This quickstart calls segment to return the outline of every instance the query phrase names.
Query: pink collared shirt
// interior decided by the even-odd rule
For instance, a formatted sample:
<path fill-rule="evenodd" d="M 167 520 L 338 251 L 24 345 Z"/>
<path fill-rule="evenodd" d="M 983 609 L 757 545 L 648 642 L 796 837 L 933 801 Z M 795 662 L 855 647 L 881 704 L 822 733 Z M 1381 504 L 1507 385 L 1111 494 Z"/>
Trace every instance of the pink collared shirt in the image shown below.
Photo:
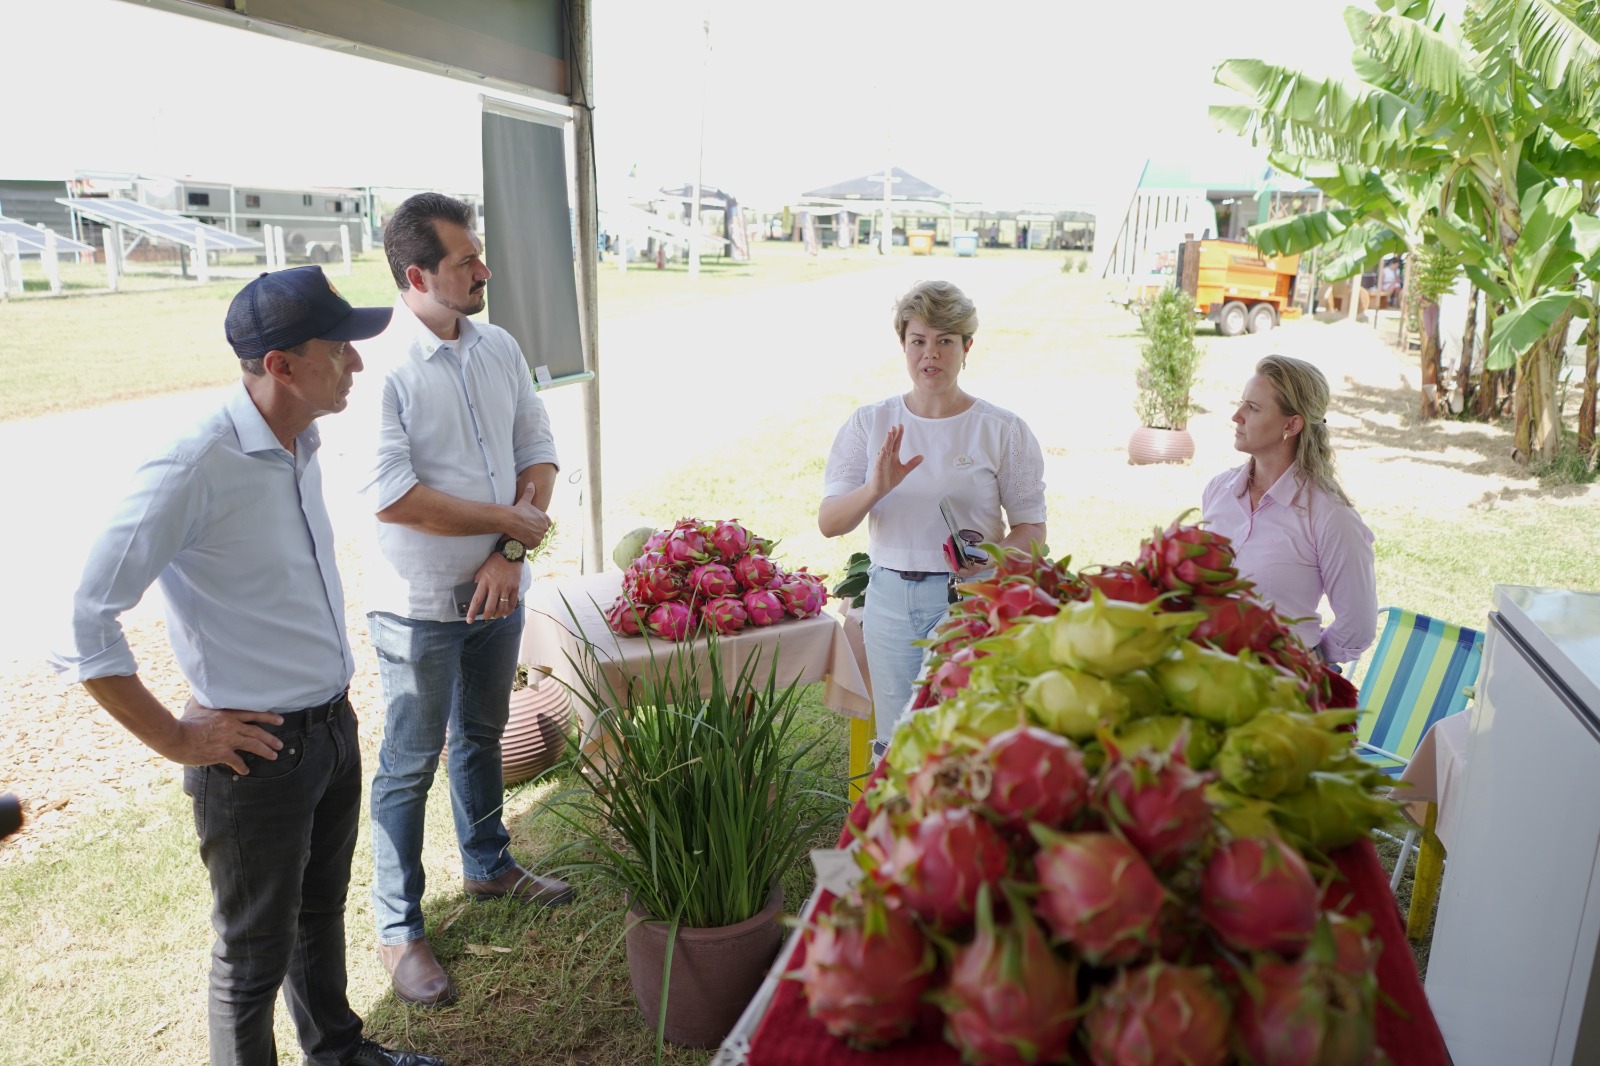
<path fill-rule="evenodd" d="M 1312 484 L 1297 487 L 1293 465 L 1265 494 L 1253 513 L 1246 487 L 1250 463 L 1215 476 L 1203 493 L 1203 517 L 1212 530 L 1228 537 L 1235 547 L 1240 575 L 1256 584 L 1256 593 L 1270 603 L 1284 620 L 1302 619 L 1290 627 L 1308 647 L 1319 648 L 1328 662 L 1352 662 L 1374 641 L 1377 612 L 1373 535 L 1353 508 L 1334 499 Z M 1331 624 L 1324 628 L 1318 610 L 1325 593 L 1334 617 Z"/>

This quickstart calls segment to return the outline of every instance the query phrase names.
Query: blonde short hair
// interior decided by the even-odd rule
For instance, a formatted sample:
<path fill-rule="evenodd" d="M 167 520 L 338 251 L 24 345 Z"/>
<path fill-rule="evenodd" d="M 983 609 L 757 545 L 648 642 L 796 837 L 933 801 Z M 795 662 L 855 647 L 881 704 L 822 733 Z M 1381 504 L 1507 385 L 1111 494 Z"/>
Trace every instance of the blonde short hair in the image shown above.
<path fill-rule="evenodd" d="M 912 318 L 917 318 L 930 328 L 938 332 L 959 334 L 965 343 L 975 335 L 978 325 L 975 305 L 958 287 L 946 281 L 926 281 L 918 283 L 897 301 L 894 310 L 894 327 L 900 341 L 904 344 L 906 327 Z"/>

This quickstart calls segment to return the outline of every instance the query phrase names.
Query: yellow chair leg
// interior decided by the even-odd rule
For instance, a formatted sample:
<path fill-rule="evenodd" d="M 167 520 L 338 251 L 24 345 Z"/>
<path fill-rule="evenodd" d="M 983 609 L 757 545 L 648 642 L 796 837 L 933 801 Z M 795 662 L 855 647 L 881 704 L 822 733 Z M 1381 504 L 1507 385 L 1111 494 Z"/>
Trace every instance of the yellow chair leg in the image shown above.
<path fill-rule="evenodd" d="M 1421 831 L 1411 898 L 1407 919 L 1407 935 L 1410 940 L 1418 941 L 1425 935 L 1433 914 L 1441 884 L 1445 853 L 1444 849 L 1435 832 L 1437 817 L 1437 805 L 1429 802 Z"/>
<path fill-rule="evenodd" d="M 849 721 L 849 785 L 848 798 L 853 803 L 863 792 L 862 786 L 871 770 L 871 745 L 877 734 L 873 718 L 861 719 L 852 717 Z"/>

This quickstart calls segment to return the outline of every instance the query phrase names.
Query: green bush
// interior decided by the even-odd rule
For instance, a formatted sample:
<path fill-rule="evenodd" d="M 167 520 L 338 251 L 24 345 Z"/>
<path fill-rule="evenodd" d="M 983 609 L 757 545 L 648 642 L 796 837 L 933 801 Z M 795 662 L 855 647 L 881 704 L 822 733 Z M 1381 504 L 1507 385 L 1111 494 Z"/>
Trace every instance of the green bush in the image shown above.
<path fill-rule="evenodd" d="M 1185 429 L 1194 407 L 1190 397 L 1200 356 L 1194 338 L 1194 307 L 1192 298 L 1176 288 L 1168 288 L 1142 304 L 1138 311 L 1145 342 L 1141 349 L 1142 363 L 1137 372 L 1138 395 L 1135 407 L 1142 425 L 1154 428 Z"/>

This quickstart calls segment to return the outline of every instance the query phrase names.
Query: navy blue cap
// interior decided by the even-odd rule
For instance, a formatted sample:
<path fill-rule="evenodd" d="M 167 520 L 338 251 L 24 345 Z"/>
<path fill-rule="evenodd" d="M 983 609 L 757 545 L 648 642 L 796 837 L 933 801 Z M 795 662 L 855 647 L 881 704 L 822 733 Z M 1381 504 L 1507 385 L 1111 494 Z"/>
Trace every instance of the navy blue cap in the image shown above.
<path fill-rule="evenodd" d="M 232 300 L 225 321 L 226 338 L 240 360 L 260 358 L 272 350 L 287 350 L 312 339 L 338 341 L 363 340 L 376 336 L 388 326 L 393 308 L 354 308 L 339 294 L 317 264 L 264 273 L 247 284 Z"/>

